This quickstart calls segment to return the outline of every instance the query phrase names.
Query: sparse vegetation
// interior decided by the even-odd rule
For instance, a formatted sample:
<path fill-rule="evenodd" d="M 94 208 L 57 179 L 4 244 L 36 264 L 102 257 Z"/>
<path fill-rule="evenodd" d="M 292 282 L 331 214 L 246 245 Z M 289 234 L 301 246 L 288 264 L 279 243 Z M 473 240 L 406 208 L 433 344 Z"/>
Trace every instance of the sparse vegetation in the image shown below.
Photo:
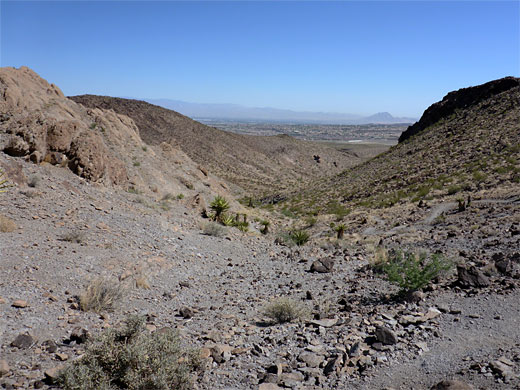
<path fill-rule="evenodd" d="M 225 228 L 217 223 L 215 222 L 209 222 L 205 224 L 204 223 L 202 230 L 203 230 L 203 234 L 206 235 L 218 237 L 222 237 L 225 233 Z"/>
<path fill-rule="evenodd" d="M 442 273 L 451 269 L 453 263 L 440 254 L 429 254 L 425 251 L 418 254 L 410 251 L 392 250 L 389 253 L 385 262 L 381 264 L 381 268 L 391 283 L 396 284 L 401 288 L 400 292 L 405 293 L 418 290 L 428 285 L 432 279 L 436 278 Z"/>
<path fill-rule="evenodd" d="M 80 230 L 75 230 L 66 233 L 59 238 L 59 240 L 68 242 L 77 243 L 81 243 L 85 242 L 86 235 L 85 232 L 79 231 Z"/>
<path fill-rule="evenodd" d="M 90 282 L 83 294 L 80 295 L 79 300 L 81 310 L 98 312 L 109 311 L 113 310 L 117 304 L 121 301 L 124 295 L 124 289 L 121 284 L 117 281 L 104 278 L 100 278 Z"/>
<path fill-rule="evenodd" d="M 269 318 L 276 323 L 284 323 L 293 321 L 297 319 L 301 319 L 305 317 L 307 313 L 306 309 L 300 304 L 293 300 L 288 298 L 278 298 L 271 302 L 264 310 L 264 315 Z"/>
<path fill-rule="evenodd" d="M 259 222 L 262 227 L 260 231 L 264 235 L 268 233 L 270 224 L 270 222 L 266 220 L 262 220 Z"/>
<path fill-rule="evenodd" d="M 28 180 L 27 185 L 32 188 L 36 188 L 39 184 L 41 180 L 41 177 L 38 175 L 31 175 Z"/>
<path fill-rule="evenodd" d="M 122 389 L 139 390 L 149 389 L 160 390 L 188 390 L 193 387 L 189 375 L 200 367 L 200 362 L 195 352 L 182 347 L 178 334 L 172 329 L 167 328 L 160 332 L 149 333 L 145 328 L 145 321 L 143 317 L 131 316 L 126 319 L 126 326 L 122 329 L 107 329 L 98 337 L 89 343 L 83 356 L 71 364 L 60 373 L 58 384 L 66 390 L 95 390 L 99 389 L 112 390 Z"/>

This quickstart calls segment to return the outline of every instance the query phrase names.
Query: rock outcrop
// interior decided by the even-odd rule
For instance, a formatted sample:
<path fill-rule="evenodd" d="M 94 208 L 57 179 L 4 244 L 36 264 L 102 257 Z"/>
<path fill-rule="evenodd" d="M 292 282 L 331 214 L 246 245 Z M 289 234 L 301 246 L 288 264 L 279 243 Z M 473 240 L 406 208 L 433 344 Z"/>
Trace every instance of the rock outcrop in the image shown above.
<path fill-rule="evenodd" d="M 44 161 L 57 165 L 67 166 L 78 175 L 92 181 L 101 181 L 114 184 L 124 184 L 127 180 L 127 171 L 122 161 L 110 152 L 103 138 L 103 128 L 97 125 L 94 111 L 86 109 L 66 98 L 58 87 L 47 82 L 27 67 L 16 68 L 1 68 L 0 73 L 0 147 L 6 154 L 17 157 L 25 157 L 36 163 Z"/>
<path fill-rule="evenodd" d="M 472 87 L 464 88 L 449 93 L 439 102 L 433 104 L 425 111 L 419 121 L 408 127 L 408 129 L 402 133 L 399 139 L 399 143 L 403 142 L 443 118 L 447 118 L 451 115 L 458 109 L 466 108 L 491 97 L 513 88 L 520 86 L 520 78 L 506 77 L 505 78 L 494 80 L 484 84 Z"/>

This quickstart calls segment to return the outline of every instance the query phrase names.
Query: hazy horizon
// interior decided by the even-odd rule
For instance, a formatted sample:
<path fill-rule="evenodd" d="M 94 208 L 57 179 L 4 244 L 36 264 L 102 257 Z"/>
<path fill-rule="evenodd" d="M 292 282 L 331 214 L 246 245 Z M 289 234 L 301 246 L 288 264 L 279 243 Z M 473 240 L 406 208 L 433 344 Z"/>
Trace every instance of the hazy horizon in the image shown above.
<path fill-rule="evenodd" d="M 425 109 L 451 91 L 503 77 L 520 75 L 520 4 L 516 1 L 454 1 L 446 2 L 414 1 L 257 2 L 103 1 L 99 2 L 67 1 L 19 1 L 1 0 L 0 5 L 1 31 L 0 66 L 28 66 L 50 82 L 59 86 L 66 95 L 93 94 L 113 96 L 133 96 L 216 104 L 236 104 L 252 107 L 272 107 L 286 110 L 354 114 L 365 116 L 386 111 L 397 117 L 419 117 Z"/>

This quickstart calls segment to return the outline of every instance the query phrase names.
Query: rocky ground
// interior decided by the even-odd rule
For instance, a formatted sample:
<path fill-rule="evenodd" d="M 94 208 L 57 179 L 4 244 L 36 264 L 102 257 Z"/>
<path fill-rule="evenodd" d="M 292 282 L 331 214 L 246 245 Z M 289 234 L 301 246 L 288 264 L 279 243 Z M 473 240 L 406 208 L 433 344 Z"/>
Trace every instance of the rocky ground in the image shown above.
<path fill-rule="evenodd" d="M 203 219 L 179 200 L 170 200 L 167 208 L 150 198 L 89 182 L 60 167 L 44 163 L 40 166 L 1 154 L 0 162 L 4 168 L 21 162 L 18 185 L 0 195 L 0 214 L 16 223 L 16 230 L 0 233 L 0 385 L 4 388 L 50 388 L 55 369 L 81 356 L 86 335 L 94 335 L 109 327 L 118 326 L 129 313 L 145 314 L 149 331 L 171 326 L 179 331 L 186 345 L 200 349 L 206 370 L 195 379 L 198 389 L 324 389 L 341 388 L 364 389 L 429 389 L 442 380 L 458 380 L 477 389 L 520 389 L 520 327 L 519 286 L 520 194 L 517 187 L 481 194 L 465 210 L 459 211 L 456 203 L 409 205 L 377 212 L 370 215 L 352 214 L 345 238 L 339 241 L 317 236 L 305 247 L 291 248 L 275 244 L 275 234 L 244 233 L 229 227 L 224 237 L 202 235 Z M 439 249 L 464 267 L 431 284 L 412 304 L 393 299 L 397 289 L 371 270 L 374 245 Z M 92 313 L 79 310 L 76 298 L 93 279 L 105 277 L 125 287 L 125 297 L 113 312 Z M 283 324 L 271 324 L 263 313 L 266 306 L 279 296 L 290 297 L 308 310 L 306 319 Z"/>

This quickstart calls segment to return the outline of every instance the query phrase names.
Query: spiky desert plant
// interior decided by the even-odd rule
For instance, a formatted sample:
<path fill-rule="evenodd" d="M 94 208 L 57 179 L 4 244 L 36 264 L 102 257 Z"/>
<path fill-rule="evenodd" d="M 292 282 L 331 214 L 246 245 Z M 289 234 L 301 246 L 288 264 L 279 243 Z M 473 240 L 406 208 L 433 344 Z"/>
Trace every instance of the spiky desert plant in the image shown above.
<path fill-rule="evenodd" d="M 339 224 L 335 226 L 334 230 L 336 231 L 337 235 L 337 239 L 341 239 L 343 238 L 346 227 L 344 224 Z"/>
<path fill-rule="evenodd" d="M 4 175 L 6 174 L 4 172 L 1 168 L 0 171 L 0 193 L 2 192 L 6 192 L 8 187 L 12 187 L 11 186 L 8 181 L 5 177 Z"/>
<path fill-rule="evenodd" d="M 298 246 L 303 246 L 309 239 L 310 238 L 309 233 L 303 230 L 294 230 L 289 233 L 289 235 L 290 239 Z"/>
<path fill-rule="evenodd" d="M 221 215 L 230 208 L 229 202 L 223 197 L 217 195 L 210 204 L 210 208 L 214 211 L 213 220 L 220 220 Z"/>
<path fill-rule="evenodd" d="M 264 233 L 264 235 L 268 233 L 268 229 L 270 225 L 270 222 L 266 220 L 259 221 L 262 226 L 261 230 L 260 230 L 263 235 Z"/>
<path fill-rule="evenodd" d="M 224 214 L 223 213 L 220 217 L 221 223 L 225 226 L 232 226 L 235 224 L 235 220 L 232 216 Z"/>

